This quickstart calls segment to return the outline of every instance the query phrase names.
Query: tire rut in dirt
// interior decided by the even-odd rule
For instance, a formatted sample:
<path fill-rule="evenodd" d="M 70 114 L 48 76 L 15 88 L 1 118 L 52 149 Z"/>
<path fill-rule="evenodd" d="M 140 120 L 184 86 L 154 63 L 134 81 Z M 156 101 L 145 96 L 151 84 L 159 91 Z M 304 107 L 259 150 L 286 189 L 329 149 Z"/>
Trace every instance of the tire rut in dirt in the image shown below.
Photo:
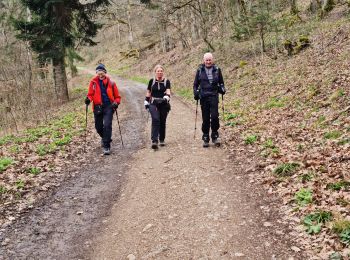
<path fill-rule="evenodd" d="M 92 159 L 90 163 L 65 181 L 45 199 L 36 205 L 34 209 L 24 215 L 11 226 L 0 230 L 0 259 L 84 259 L 86 254 L 89 250 L 90 240 L 101 226 L 104 218 L 108 216 L 111 208 L 120 193 L 122 185 L 128 178 L 124 174 L 129 167 L 132 154 L 144 145 L 144 128 L 145 118 L 142 112 L 142 100 L 144 92 L 144 87 L 127 81 L 128 87 L 122 85 L 126 82 L 121 82 L 120 90 L 124 100 L 120 110 L 119 118 L 124 141 L 125 149 L 121 149 L 119 132 L 116 117 L 113 121 L 113 154 L 102 158 L 100 148 L 94 150 L 92 154 L 88 154 Z"/>

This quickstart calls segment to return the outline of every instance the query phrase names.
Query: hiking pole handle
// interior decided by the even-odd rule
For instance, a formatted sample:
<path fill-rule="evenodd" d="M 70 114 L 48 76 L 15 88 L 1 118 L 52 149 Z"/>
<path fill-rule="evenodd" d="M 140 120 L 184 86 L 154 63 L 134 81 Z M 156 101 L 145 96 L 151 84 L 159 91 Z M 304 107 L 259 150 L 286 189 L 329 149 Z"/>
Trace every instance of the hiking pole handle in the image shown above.
<path fill-rule="evenodd" d="M 117 109 L 115 110 L 118 124 L 120 136 L 121 138 L 122 147 L 124 148 L 124 145 L 121 131 L 119 119 Z"/>

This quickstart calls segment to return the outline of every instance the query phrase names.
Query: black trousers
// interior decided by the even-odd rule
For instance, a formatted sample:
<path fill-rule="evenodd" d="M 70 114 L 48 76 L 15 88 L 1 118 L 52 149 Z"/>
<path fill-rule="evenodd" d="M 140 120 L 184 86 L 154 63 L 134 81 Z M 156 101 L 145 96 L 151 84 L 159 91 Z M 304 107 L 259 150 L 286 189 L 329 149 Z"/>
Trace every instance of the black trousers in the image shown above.
<path fill-rule="evenodd" d="M 102 139 L 104 148 L 110 148 L 111 139 L 112 133 L 112 123 L 114 111 L 110 104 L 107 106 L 102 108 L 102 113 L 98 115 L 97 116 L 94 112 L 95 123 L 95 127 L 97 132 Z"/>
<path fill-rule="evenodd" d="M 151 141 L 158 142 L 158 140 L 163 141 L 165 140 L 166 130 L 166 120 L 169 110 L 168 104 L 164 103 L 159 105 L 150 104 L 149 110 L 152 118 Z"/>
<path fill-rule="evenodd" d="M 218 137 L 218 130 L 220 126 L 219 122 L 219 118 L 218 105 L 219 101 L 218 95 L 213 96 L 201 97 L 200 101 L 202 116 L 202 127 L 203 137 L 209 137 L 210 127 L 211 129 L 211 138 L 214 139 Z"/>

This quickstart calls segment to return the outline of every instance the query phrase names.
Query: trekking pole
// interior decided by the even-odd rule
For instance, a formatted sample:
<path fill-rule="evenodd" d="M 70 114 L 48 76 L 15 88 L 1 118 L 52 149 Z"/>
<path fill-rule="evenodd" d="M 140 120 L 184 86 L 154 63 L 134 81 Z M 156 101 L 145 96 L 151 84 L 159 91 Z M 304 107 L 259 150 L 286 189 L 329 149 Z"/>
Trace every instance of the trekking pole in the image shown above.
<path fill-rule="evenodd" d="M 148 124 L 150 111 L 149 110 L 148 108 L 147 111 L 147 115 L 146 124 Z"/>
<path fill-rule="evenodd" d="M 123 140 L 120 126 L 118 114 L 117 110 L 116 108 L 116 112 L 115 110 L 117 119 L 120 135 L 123 149 L 124 147 Z"/>
<path fill-rule="evenodd" d="M 223 122 L 225 120 L 224 116 L 225 116 L 224 101 L 224 96 L 222 93 L 222 106 L 223 118 Z"/>
<path fill-rule="evenodd" d="M 196 110 L 195 121 L 194 136 L 194 140 L 196 136 L 196 129 L 197 129 L 196 125 L 198 112 L 198 99 L 196 102 Z"/>
<path fill-rule="evenodd" d="M 85 116 L 86 114 L 85 119 L 85 146 L 87 142 L 87 119 L 88 109 L 88 105 L 86 105 L 86 111 Z"/>

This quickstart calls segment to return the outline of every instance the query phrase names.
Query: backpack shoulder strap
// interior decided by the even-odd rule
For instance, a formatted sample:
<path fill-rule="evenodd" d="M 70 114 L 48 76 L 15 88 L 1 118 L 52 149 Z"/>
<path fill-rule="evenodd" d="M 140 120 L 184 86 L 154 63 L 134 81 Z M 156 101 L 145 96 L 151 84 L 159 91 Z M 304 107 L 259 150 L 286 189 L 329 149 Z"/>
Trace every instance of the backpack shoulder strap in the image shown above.
<path fill-rule="evenodd" d="M 110 79 L 109 81 L 112 89 L 113 98 L 115 99 L 116 98 L 114 94 L 114 88 L 115 82 L 114 81 Z"/>

